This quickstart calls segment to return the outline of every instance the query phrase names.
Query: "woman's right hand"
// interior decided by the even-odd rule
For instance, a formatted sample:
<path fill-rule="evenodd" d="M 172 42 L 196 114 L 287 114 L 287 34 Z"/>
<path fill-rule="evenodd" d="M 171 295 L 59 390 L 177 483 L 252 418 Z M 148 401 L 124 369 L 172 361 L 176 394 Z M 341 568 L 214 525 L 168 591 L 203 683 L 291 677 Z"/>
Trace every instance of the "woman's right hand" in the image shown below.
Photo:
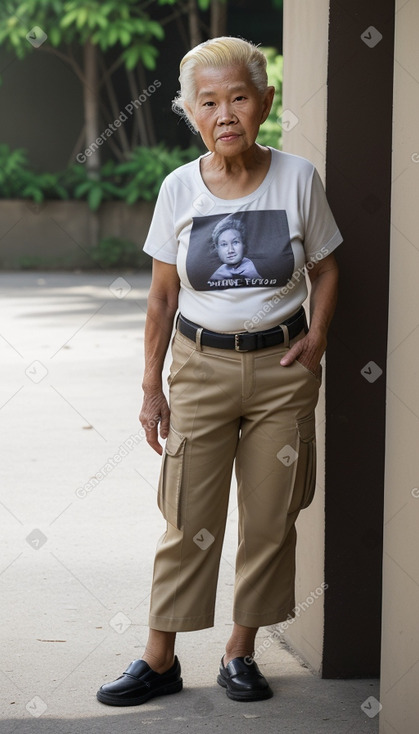
<path fill-rule="evenodd" d="M 139 417 L 140 422 L 144 429 L 146 436 L 147 443 L 161 456 L 163 452 L 163 448 L 158 439 L 158 433 L 162 439 L 166 439 L 169 432 L 170 414 L 170 410 L 165 396 L 162 389 L 155 390 L 144 392 L 144 398 Z M 160 424 L 160 430 L 157 429 Z"/>

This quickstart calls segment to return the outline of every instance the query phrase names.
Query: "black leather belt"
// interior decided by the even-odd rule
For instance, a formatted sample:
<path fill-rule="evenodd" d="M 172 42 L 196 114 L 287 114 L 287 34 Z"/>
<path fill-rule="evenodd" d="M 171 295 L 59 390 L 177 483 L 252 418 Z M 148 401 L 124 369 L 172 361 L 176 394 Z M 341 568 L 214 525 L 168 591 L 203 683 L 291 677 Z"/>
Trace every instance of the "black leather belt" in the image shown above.
<path fill-rule="evenodd" d="M 255 332 L 242 332 L 235 334 L 225 334 L 213 332 L 205 329 L 185 318 L 180 314 L 178 318 L 178 329 L 183 335 L 196 342 L 200 341 L 203 346 L 226 349 L 233 349 L 240 352 L 252 351 L 270 347 L 283 343 L 284 339 L 284 332 L 288 331 L 289 338 L 291 339 L 299 334 L 303 329 L 307 332 L 307 324 L 305 312 L 303 306 L 299 311 L 290 318 L 282 323 L 287 329 L 282 329 L 280 325 L 268 330 Z"/>

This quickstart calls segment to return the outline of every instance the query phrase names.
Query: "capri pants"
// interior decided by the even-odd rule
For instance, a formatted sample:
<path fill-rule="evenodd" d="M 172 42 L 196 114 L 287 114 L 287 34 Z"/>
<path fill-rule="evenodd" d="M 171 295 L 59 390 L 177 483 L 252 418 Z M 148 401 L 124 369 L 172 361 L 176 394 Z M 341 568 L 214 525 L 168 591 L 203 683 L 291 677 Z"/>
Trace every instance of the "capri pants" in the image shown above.
<path fill-rule="evenodd" d="M 250 627 L 268 626 L 294 616 L 295 551 L 296 537 L 295 522 L 299 512 L 312 501 L 315 485 L 315 409 L 321 380 L 297 361 L 287 367 L 280 366 L 280 359 L 293 344 L 304 336 L 304 330 L 287 344 L 249 352 L 244 352 L 200 346 L 176 330 L 172 343 L 172 362 L 169 375 L 171 422 L 162 462 L 158 491 L 158 504 L 167 522 L 167 529 L 158 542 L 155 558 L 150 607 L 149 627 L 165 631 L 189 631 L 213 626 L 216 591 L 227 513 L 233 462 L 237 479 L 239 524 L 235 574 L 233 622 Z"/>

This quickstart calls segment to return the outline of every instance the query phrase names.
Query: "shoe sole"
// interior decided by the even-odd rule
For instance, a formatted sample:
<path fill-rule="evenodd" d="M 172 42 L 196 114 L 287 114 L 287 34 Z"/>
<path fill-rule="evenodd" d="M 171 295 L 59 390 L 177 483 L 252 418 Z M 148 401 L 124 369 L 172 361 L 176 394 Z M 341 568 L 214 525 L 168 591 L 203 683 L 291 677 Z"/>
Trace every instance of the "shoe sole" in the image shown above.
<path fill-rule="evenodd" d="M 257 692 L 256 691 L 252 692 L 250 691 L 241 693 L 231 690 L 228 685 L 224 678 L 219 674 L 217 678 L 217 683 L 222 687 L 226 689 L 226 695 L 232 700 L 243 702 L 250 701 L 256 701 L 269 699 L 273 696 L 273 692 L 270 688 Z"/>
<path fill-rule="evenodd" d="M 183 680 L 181 679 L 171 684 L 167 684 L 153 691 L 151 691 L 136 698 L 126 699 L 122 699 L 118 697 L 99 690 L 96 695 L 97 699 L 102 703 L 109 705 L 125 707 L 129 706 L 140 705 L 144 703 L 152 698 L 157 696 L 174 694 L 181 691 L 183 687 Z"/>

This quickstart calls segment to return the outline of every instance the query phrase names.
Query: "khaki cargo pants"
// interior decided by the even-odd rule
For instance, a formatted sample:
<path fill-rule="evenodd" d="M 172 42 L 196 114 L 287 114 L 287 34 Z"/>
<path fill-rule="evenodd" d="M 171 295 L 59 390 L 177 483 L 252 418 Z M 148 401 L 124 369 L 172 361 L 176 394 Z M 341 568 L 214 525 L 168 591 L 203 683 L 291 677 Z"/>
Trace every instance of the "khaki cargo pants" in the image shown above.
<path fill-rule="evenodd" d="M 256 627 L 274 624 L 293 616 L 295 568 L 296 517 L 312 501 L 315 485 L 315 425 L 314 410 L 321 381 L 297 361 L 287 368 L 278 363 L 288 348 L 284 345 L 244 353 L 198 345 L 177 331 L 171 344 L 173 359 L 168 380 L 170 387 L 171 426 L 163 457 L 158 492 L 158 504 L 167 522 L 167 530 L 158 542 L 154 567 L 149 620 L 150 628 L 166 631 L 189 631 L 213 626 L 216 590 L 234 460 L 238 489 L 239 533 L 235 575 L 233 621 L 245 626 Z M 289 345 L 305 336 L 303 330 Z"/>

